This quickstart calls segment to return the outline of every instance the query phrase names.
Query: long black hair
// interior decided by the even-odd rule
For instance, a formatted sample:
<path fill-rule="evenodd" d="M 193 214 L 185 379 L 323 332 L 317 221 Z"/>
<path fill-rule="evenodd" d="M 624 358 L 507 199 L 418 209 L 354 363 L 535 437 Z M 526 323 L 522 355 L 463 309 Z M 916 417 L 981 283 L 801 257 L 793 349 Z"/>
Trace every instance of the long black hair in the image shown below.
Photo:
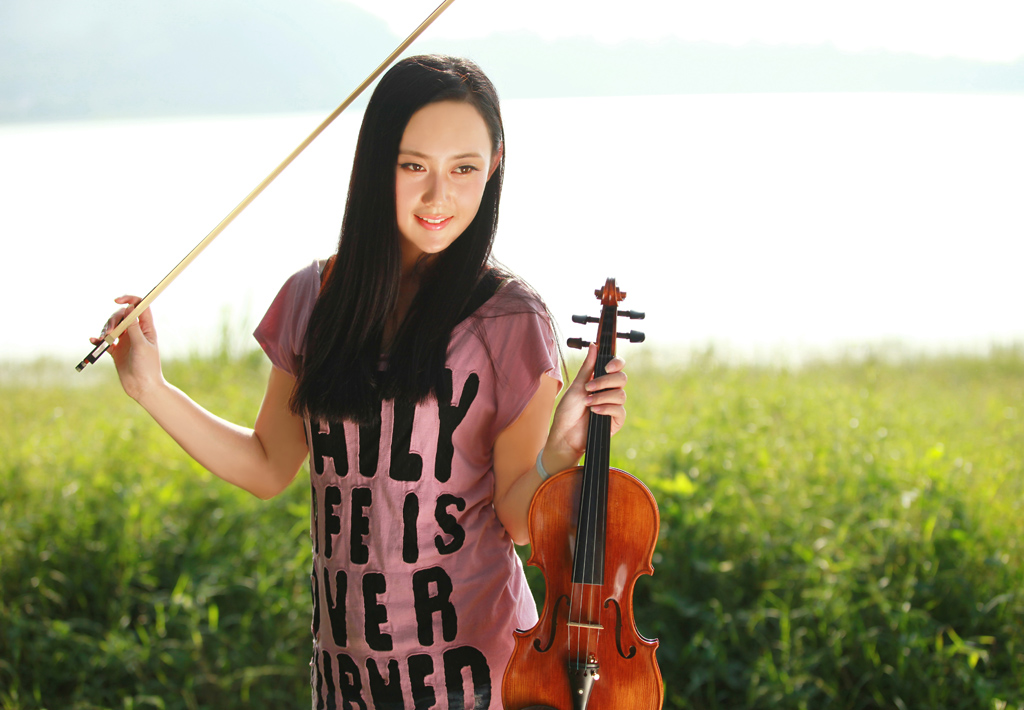
<path fill-rule="evenodd" d="M 488 127 L 494 156 L 504 143 L 503 129 L 496 90 L 477 65 L 465 59 L 434 55 L 405 58 L 384 75 L 368 103 L 359 133 L 337 253 L 328 269 L 307 328 L 304 353 L 290 406 L 296 413 L 334 421 L 349 419 L 363 423 L 378 416 L 381 399 L 401 398 L 419 402 L 436 393 L 442 378 L 451 332 L 482 293 L 496 288 L 495 270 L 488 265 L 496 229 L 505 155 L 487 182 L 477 214 L 465 231 L 434 259 L 421 278 L 419 290 L 390 344 L 386 370 L 380 367 L 385 325 L 396 309 L 401 278 L 401 247 L 396 215 L 395 174 L 401 138 L 412 115 L 427 104 L 448 100 L 465 101 L 475 107 Z"/>

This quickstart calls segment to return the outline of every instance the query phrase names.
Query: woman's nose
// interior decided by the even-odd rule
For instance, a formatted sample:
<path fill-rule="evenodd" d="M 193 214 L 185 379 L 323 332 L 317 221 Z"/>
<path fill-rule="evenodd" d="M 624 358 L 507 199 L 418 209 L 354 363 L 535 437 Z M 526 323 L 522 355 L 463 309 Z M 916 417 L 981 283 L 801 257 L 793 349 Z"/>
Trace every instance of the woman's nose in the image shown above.
<path fill-rule="evenodd" d="M 424 202 L 428 204 L 440 204 L 447 201 L 449 194 L 449 186 L 445 175 L 441 174 L 436 174 L 430 181 L 424 196 Z"/>

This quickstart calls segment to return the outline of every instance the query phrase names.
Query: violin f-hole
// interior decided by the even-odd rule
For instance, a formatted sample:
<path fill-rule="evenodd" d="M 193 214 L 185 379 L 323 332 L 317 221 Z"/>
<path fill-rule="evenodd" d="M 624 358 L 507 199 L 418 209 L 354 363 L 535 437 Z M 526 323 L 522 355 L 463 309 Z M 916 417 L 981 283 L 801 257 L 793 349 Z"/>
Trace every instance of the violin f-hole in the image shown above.
<path fill-rule="evenodd" d="M 608 608 L 610 604 L 614 604 L 616 613 L 616 625 L 615 630 L 617 651 L 622 658 L 627 660 L 633 658 L 637 652 L 637 647 L 631 645 L 629 653 L 625 653 L 622 647 L 622 631 L 623 625 L 621 608 L 618 602 L 613 598 L 608 598 L 604 604 L 604 608 Z"/>
<path fill-rule="evenodd" d="M 551 633 L 546 645 L 542 647 L 540 639 L 535 639 L 533 644 L 535 649 L 541 653 L 545 653 L 552 647 L 557 633 L 558 623 L 558 609 L 564 600 L 568 609 L 570 601 L 568 595 L 562 595 L 556 600 L 552 614 Z"/>

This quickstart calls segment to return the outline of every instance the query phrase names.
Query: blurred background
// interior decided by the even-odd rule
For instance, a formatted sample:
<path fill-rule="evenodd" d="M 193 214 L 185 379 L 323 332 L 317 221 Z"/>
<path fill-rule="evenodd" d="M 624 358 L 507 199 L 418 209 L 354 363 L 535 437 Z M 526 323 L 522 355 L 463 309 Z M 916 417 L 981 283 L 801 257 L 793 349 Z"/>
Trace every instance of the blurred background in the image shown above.
<path fill-rule="evenodd" d="M 593 307 L 592 290 L 614 275 L 633 309 L 648 311 L 648 343 L 670 355 L 711 346 L 724 357 L 788 362 L 864 349 L 893 353 L 982 351 L 1024 338 L 1018 265 L 1024 261 L 1024 59 L 1023 10 L 1017 2 L 844 2 L 776 1 L 588 3 L 585 13 L 569 0 L 506 4 L 458 0 L 409 51 L 460 53 L 478 61 L 502 92 L 507 134 L 507 177 L 496 255 L 539 288 L 561 324 Z M 433 7 L 407 1 L 272 0 L 162 3 L 115 0 L 7 0 L 0 8 L 0 228 L 7 253 L 0 263 L 0 295 L 6 305 L 0 356 L 7 360 L 53 355 L 78 362 L 121 293 L 145 294 L 326 116 Z M 228 329 L 241 346 L 287 275 L 335 249 L 362 100 L 334 123 L 155 304 L 154 311 L 167 354 L 204 351 Z"/>

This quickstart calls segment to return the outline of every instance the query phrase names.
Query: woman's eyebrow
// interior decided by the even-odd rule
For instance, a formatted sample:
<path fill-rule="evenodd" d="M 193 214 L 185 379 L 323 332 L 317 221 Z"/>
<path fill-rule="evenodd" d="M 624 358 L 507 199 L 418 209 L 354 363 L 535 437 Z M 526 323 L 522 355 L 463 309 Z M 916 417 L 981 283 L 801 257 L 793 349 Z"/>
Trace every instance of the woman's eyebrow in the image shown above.
<path fill-rule="evenodd" d="M 427 159 L 434 157 L 433 156 L 414 150 L 400 148 L 399 154 L 404 155 L 409 155 Z M 451 156 L 451 159 L 458 160 L 469 158 L 474 158 L 483 159 L 483 156 L 477 152 L 469 152 Z"/>

